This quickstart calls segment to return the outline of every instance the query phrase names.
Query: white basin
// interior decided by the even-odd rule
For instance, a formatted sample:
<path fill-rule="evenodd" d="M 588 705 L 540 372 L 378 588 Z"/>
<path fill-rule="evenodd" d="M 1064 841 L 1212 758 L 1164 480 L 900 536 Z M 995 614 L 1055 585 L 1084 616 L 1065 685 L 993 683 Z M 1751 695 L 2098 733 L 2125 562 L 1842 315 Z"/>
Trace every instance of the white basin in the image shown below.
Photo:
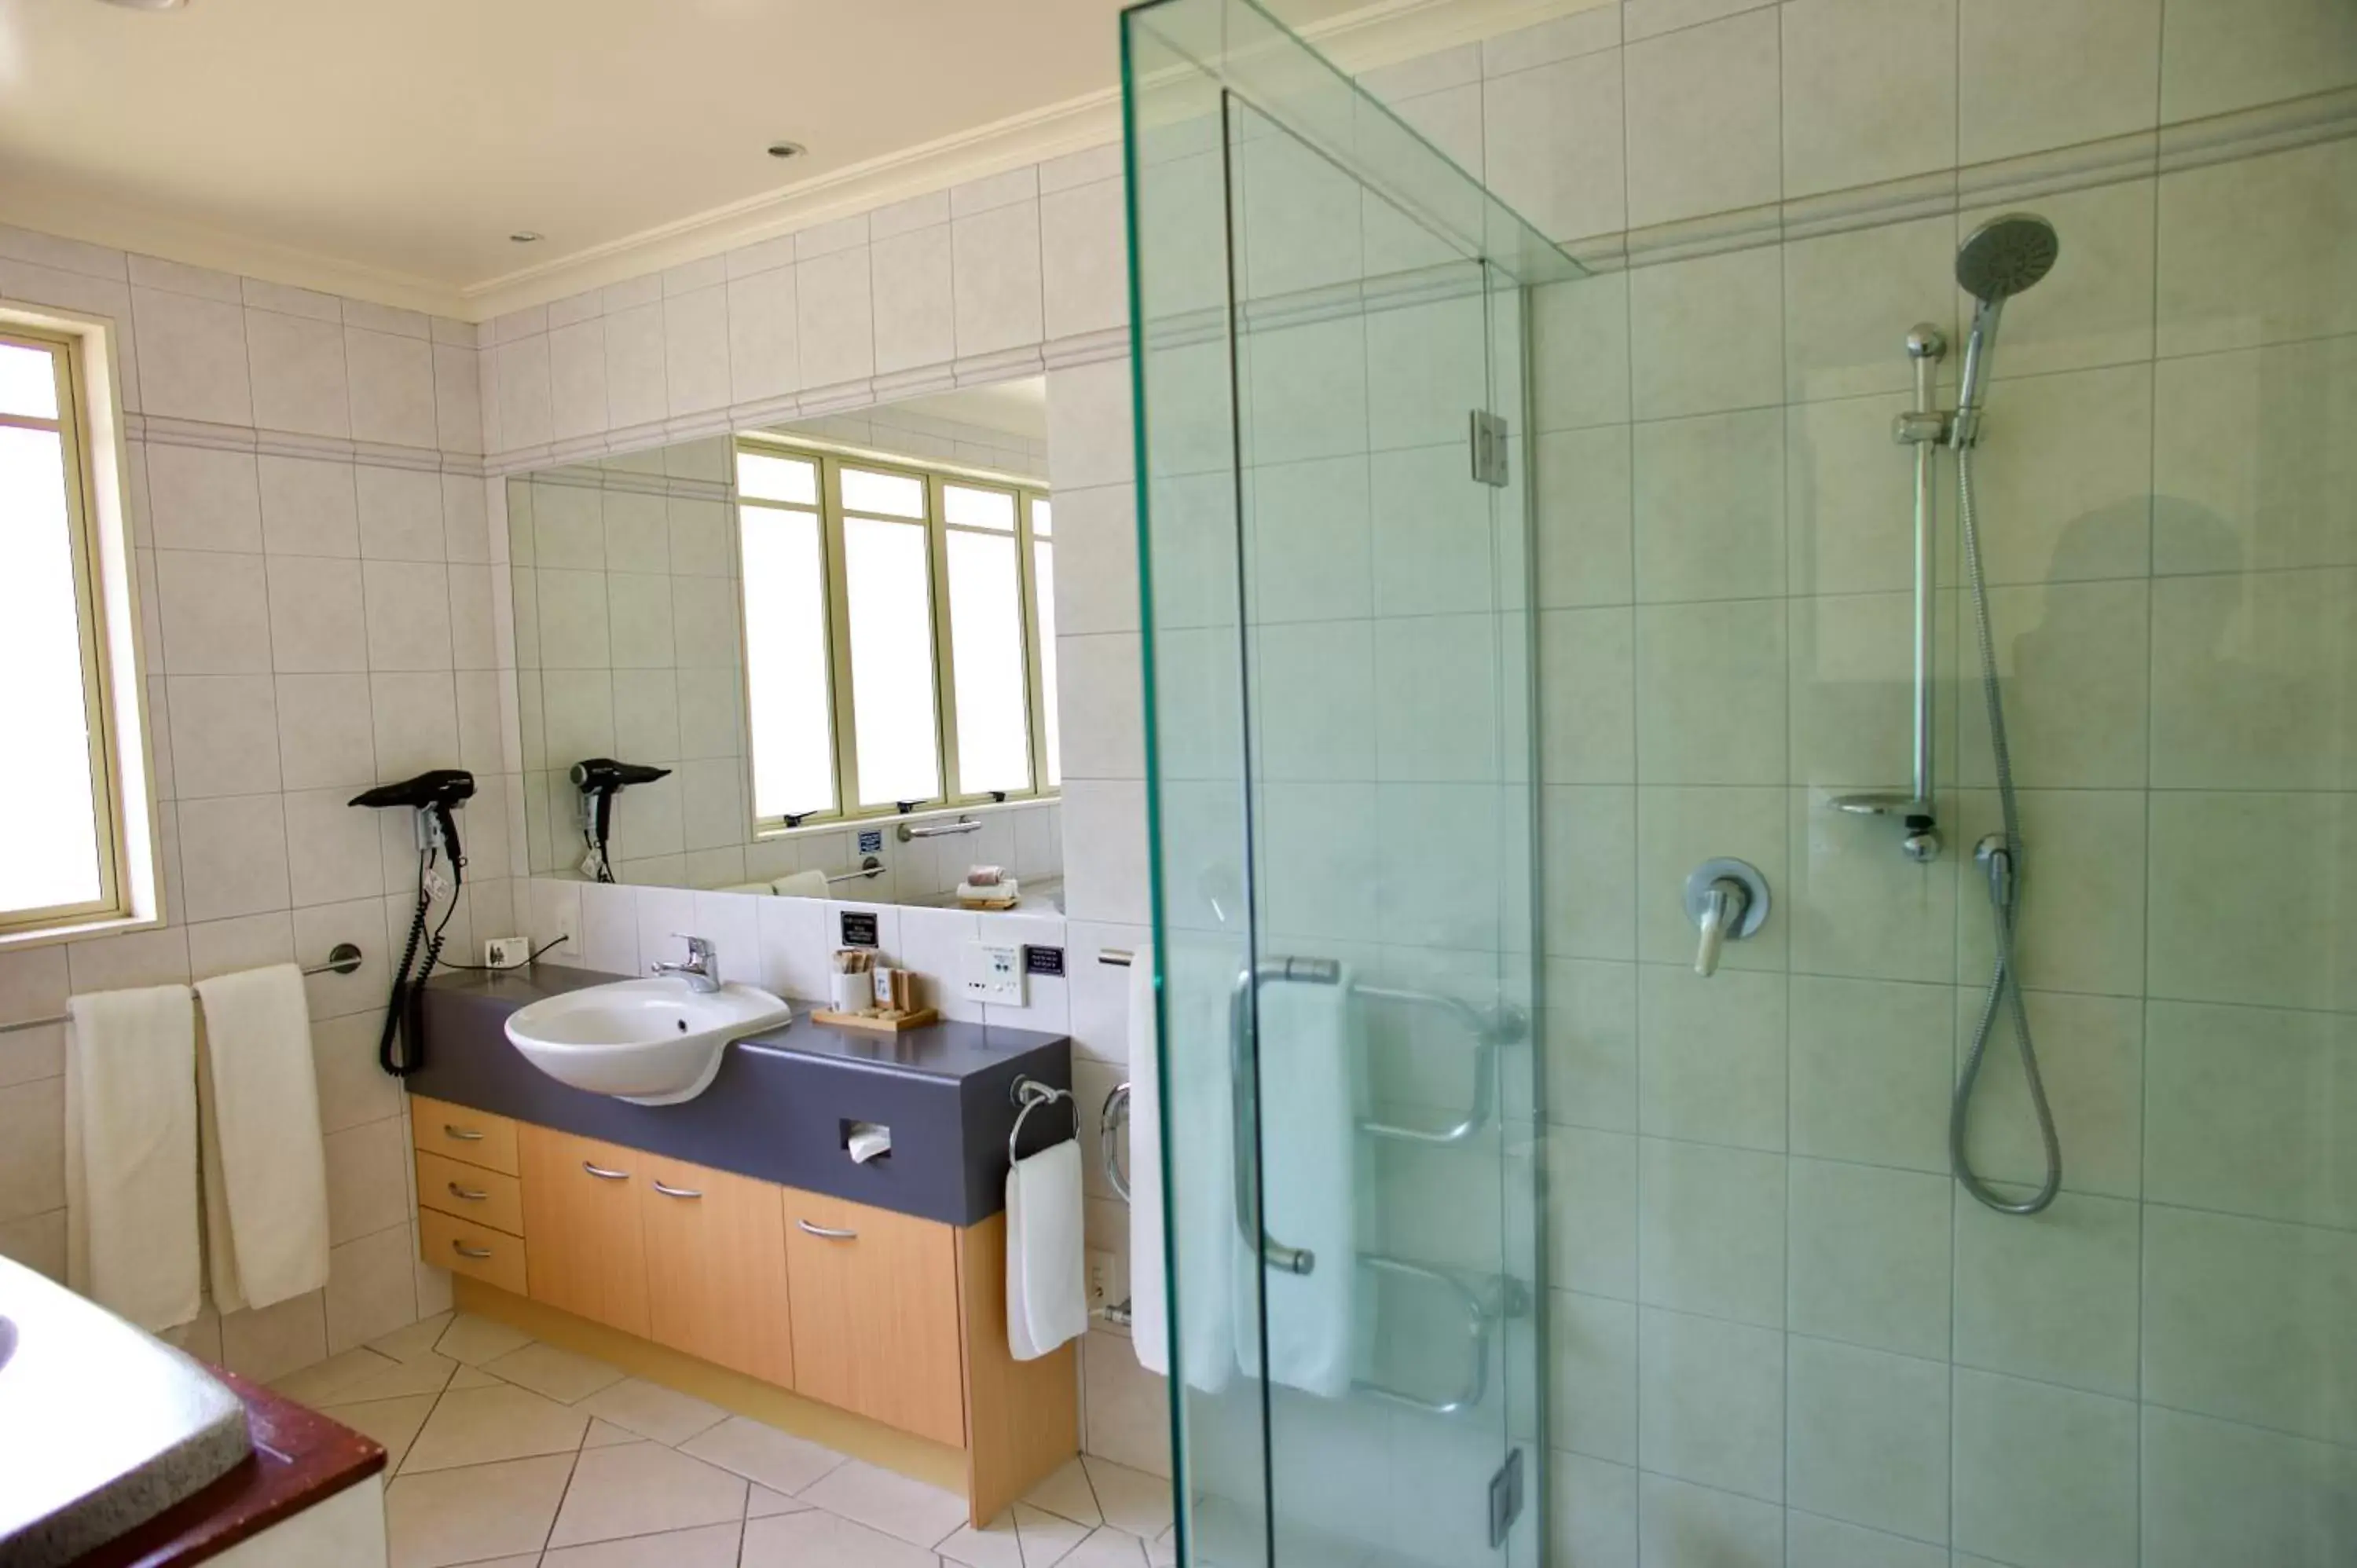
<path fill-rule="evenodd" d="M 614 982 L 534 1001 L 509 1016 L 504 1028 L 509 1039 L 536 1068 L 567 1085 L 642 1104 L 665 1106 L 691 1100 L 710 1086 L 729 1042 L 782 1026 L 791 1020 L 791 1008 L 782 999 L 757 988 L 731 983 L 715 993 L 695 993 L 684 980 L 666 977 Z"/>

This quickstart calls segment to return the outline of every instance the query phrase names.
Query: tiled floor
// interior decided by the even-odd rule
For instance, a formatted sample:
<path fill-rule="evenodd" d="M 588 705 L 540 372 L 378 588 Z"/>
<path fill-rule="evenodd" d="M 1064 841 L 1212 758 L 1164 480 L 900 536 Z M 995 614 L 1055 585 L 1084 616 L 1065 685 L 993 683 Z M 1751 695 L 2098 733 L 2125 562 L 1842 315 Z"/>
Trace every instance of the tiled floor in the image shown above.
<path fill-rule="evenodd" d="M 387 1510 L 393 1568 L 1166 1568 L 1176 1560 L 1168 1483 L 1099 1459 L 1075 1460 L 982 1531 L 966 1527 L 964 1500 L 479 1318 L 445 1314 L 281 1380 L 277 1388 L 383 1443 L 390 1461 Z"/>

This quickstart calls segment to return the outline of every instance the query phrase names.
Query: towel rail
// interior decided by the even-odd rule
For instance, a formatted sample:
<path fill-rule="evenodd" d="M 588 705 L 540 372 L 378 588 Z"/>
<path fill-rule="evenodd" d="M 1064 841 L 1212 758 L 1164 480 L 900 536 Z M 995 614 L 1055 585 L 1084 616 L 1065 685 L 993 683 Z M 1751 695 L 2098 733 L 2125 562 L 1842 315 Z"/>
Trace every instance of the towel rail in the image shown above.
<path fill-rule="evenodd" d="M 1135 956 L 1132 950 L 1101 947 L 1097 955 L 1098 961 L 1103 964 L 1119 967 L 1131 967 Z"/>
<path fill-rule="evenodd" d="M 877 856 L 870 855 L 864 858 L 858 869 L 838 874 L 828 874 L 824 879 L 830 886 L 848 882 L 871 879 L 882 875 L 886 868 Z"/>
<path fill-rule="evenodd" d="M 347 942 L 333 946 L 326 962 L 304 966 L 301 972 L 306 977 L 328 973 L 349 974 L 360 970 L 364 961 L 362 950 L 357 945 Z M 0 1035 L 67 1024 L 70 1020 L 67 1014 L 0 1024 Z"/>

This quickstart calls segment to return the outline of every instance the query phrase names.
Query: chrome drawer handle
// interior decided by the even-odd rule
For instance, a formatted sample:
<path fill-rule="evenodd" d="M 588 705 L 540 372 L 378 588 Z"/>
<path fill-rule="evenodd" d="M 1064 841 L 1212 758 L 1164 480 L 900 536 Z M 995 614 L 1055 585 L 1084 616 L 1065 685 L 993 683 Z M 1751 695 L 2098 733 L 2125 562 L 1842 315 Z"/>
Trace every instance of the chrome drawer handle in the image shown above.
<path fill-rule="evenodd" d="M 445 1123 L 444 1130 L 446 1135 L 455 1140 L 465 1142 L 476 1142 L 482 1141 L 486 1135 L 482 1131 L 461 1128 L 454 1124 Z"/>
<path fill-rule="evenodd" d="M 453 1250 L 458 1256 L 471 1260 L 479 1261 L 490 1260 L 494 1254 L 488 1249 L 470 1248 L 454 1240 L 452 1243 Z"/>
<path fill-rule="evenodd" d="M 488 1194 L 485 1190 L 463 1188 L 455 1182 L 447 1183 L 447 1190 L 451 1196 L 461 1200 L 480 1202 L 487 1199 Z"/>
<path fill-rule="evenodd" d="M 806 1219 L 798 1219 L 797 1224 L 802 1231 L 816 1238 L 832 1240 L 856 1240 L 858 1234 L 856 1230 L 826 1228 L 815 1225 Z"/>
<path fill-rule="evenodd" d="M 698 1190 L 670 1187 L 658 1179 L 651 1179 L 651 1184 L 655 1191 L 663 1196 L 677 1198 L 699 1198 L 704 1195 Z"/>
<path fill-rule="evenodd" d="M 586 1160 L 581 1163 L 584 1171 L 595 1177 L 609 1180 L 628 1180 L 630 1173 L 600 1167 Z"/>

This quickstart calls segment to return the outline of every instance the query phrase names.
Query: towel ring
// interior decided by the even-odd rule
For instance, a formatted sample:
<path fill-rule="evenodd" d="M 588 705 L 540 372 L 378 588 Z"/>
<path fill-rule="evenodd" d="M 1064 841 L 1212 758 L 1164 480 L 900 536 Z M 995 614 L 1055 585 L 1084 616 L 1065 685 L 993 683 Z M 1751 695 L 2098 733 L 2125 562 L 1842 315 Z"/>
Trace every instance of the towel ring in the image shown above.
<path fill-rule="evenodd" d="M 1007 1146 L 1010 1166 L 1017 1162 L 1019 1138 L 1026 1120 L 1032 1110 L 1041 1105 L 1060 1101 L 1071 1103 L 1073 1108 L 1073 1138 L 1079 1136 L 1079 1106 L 1070 1090 L 1056 1088 L 1027 1076 L 1017 1078 L 1010 1090 L 1010 1099 L 1020 1107 L 1010 1132 Z"/>

